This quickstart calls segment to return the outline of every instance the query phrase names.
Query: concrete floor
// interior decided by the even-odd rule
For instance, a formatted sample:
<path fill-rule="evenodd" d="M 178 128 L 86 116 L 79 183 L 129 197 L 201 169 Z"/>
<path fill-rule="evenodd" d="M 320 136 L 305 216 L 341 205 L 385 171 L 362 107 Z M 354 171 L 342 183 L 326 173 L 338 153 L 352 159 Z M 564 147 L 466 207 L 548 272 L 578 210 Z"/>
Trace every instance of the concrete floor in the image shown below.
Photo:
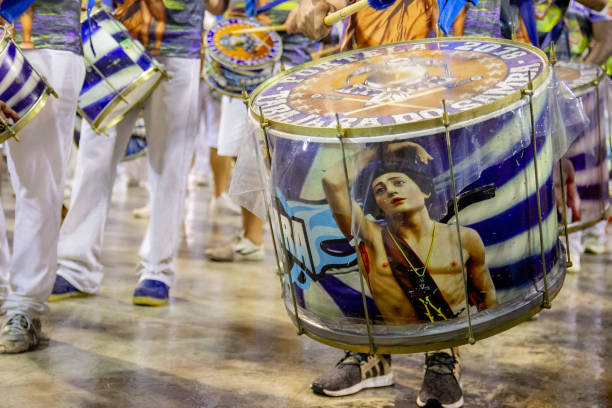
<path fill-rule="evenodd" d="M 204 261 L 203 249 L 228 238 L 239 229 L 239 217 L 207 217 L 208 188 L 191 188 L 184 225 L 184 238 L 177 261 L 178 279 L 169 307 L 155 308 L 134 307 L 130 300 L 136 281 L 137 250 L 147 222 L 131 218 L 131 210 L 144 204 L 147 195 L 142 188 L 130 188 L 128 193 L 114 194 L 103 255 L 107 273 L 98 296 L 54 303 L 42 326 L 47 338 L 38 350 L 25 354 L 0 357 L 0 407 L 54 408 L 85 407 L 149 407 L 412 407 L 421 384 L 423 355 L 393 356 L 396 386 L 362 392 L 354 396 L 334 399 L 313 395 L 309 389 L 310 380 L 333 365 L 344 353 L 297 335 L 281 303 L 279 280 L 274 274 L 274 261 L 270 244 L 265 264 L 221 264 Z M 550 311 L 503 334 L 462 348 L 465 407 L 612 407 L 612 245 L 604 256 L 582 256 L 583 271 L 578 275 L 568 275 L 565 285 Z M 3 185 L 3 201 L 10 231 L 15 207 L 7 183 Z"/>

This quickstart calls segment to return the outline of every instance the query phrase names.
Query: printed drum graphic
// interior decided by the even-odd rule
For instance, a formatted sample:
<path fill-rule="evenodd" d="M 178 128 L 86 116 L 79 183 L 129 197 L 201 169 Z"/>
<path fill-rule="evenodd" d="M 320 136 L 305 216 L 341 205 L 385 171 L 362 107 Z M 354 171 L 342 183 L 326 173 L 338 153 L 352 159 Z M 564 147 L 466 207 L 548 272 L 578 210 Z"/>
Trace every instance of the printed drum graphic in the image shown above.
<path fill-rule="evenodd" d="M 123 25 L 104 9 L 100 9 L 91 14 L 91 31 L 86 19 L 82 24 L 82 37 L 86 74 L 78 103 L 79 114 L 88 121 L 96 132 L 102 132 L 120 122 L 126 114 L 147 98 L 159 84 L 166 74 L 163 68 L 126 29 Z M 90 41 L 93 43 L 93 52 Z"/>
<path fill-rule="evenodd" d="M 283 293 L 288 314 L 306 334 L 329 345 L 362 352 L 412 352 L 466 343 L 470 325 L 475 339 L 483 338 L 511 327 L 539 311 L 560 290 L 565 274 L 565 259 L 558 244 L 557 219 L 553 186 L 553 157 L 546 88 L 552 77 L 544 54 L 532 47 L 504 40 L 469 40 L 464 38 L 417 41 L 371 48 L 333 56 L 289 70 L 267 81 L 252 93 L 249 113 L 260 161 L 280 269 L 284 274 Z"/>
<path fill-rule="evenodd" d="M 255 20 L 244 18 L 233 18 L 220 21 L 208 31 L 205 42 L 206 46 L 203 77 L 211 86 L 223 94 L 240 98 L 243 89 L 250 92 L 267 79 L 273 75 L 275 65 L 280 59 L 282 51 L 282 42 L 280 36 L 274 32 L 265 32 L 233 34 L 235 30 L 263 27 L 264 25 Z"/>
<path fill-rule="evenodd" d="M 609 132 L 605 118 L 606 106 L 606 99 L 605 74 L 598 67 L 593 65 L 564 62 L 558 62 L 555 68 L 560 76 L 581 100 L 590 122 L 586 129 L 581 129 L 578 134 L 570 135 L 571 139 L 576 139 L 564 157 L 571 161 L 575 172 L 575 178 L 580 200 L 580 222 L 571 224 L 569 228 L 578 227 L 585 228 L 605 219 L 606 210 L 609 204 L 607 150 L 607 136 Z"/>
<path fill-rule="evenodd" d="M 19 114 L 20 118 L 15 124 L 5 123 L 0 124 L 0 143 L 15 135 L 20 130 L 43 108 L 50 94 L 57 96 L 54 90 L 47 84 L 45 79 L 30 65 L 24 55 L 11 39 L 10 33 L 2 29 L 2 38 L 0 42 L 0 100 Z"/>

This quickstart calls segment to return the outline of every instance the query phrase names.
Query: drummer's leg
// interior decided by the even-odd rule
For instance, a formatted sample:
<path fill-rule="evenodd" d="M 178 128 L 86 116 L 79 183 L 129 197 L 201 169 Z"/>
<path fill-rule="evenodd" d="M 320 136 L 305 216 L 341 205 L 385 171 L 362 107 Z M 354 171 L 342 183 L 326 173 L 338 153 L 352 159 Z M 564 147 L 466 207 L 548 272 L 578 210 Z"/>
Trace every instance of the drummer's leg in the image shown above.
<path fill-rule="evenodd" d="M 147 131 L 149 174 L 149 180 L 151 191 L 151 214 L 149 224 L 139 252 L 141 258 L 139 286 L 134 293 L 133 303 L 143 305 L 159 306 L 167 303 L 169 287 L 174 283 L 175 272 L 173 262 L 181 237 L 181 226 L 185 201 L 187 178 L 194 150 L 195 136 L 197 131 L 199 102 L 198 94 L 199 76 L 199 60 L 183 58 L 160 58 L 172 78 L 162 82 L 146 102 L 144 114 Z"/>
<path fill-rule="evenodd" d="M 58 275 L 49 301 L 56 301 L 80 295 L 97 293 L 103 277 L 101 257 L 105 223 L 112 194 L 112 189 L 117 173 L 117 166 L 124 155 L 131 131 L 138 114 L 136 110 L 128 114 L 124 120 L 108 131 L 108 135 L 96 133 L 87 122 L 83 121 L 69 211 L 61 227 L 58 248 Z"/>
<path fill-rule="evenodd" d="M 60 96 L 58 100 L 51 97 L 43 110 L 26 125 L 20 134 L 21 142 L 9 140 L 9 170 L 16 198 L 15 225 L 13 240 L 13 254 L 9 269 L 10 292 L 2 306 L 2 313 L 6 313 L 0 334 L 0 353 L 12 353 L 26 351 L 37 346 L 40 336 L 40 324 L 39 315 L 47 310 L 46 303 L 55 279 L 61 204 L 63 200 L 64 166 L 71 146 L 77 100 L 85 71 L 82 58 L 69 52 L 49 50 L 28 51 L 27 58 L 47 79 Z"/>
<path fill-rule="evenodd" d="M 461 381 L 459 350 L 458 346 L 451 349 L 441 350 L 425 354 L 425 371 L 422 386 L 417 398 L 417 406 L 421 407 L 430 406 L 457 407 L 463 406 L 463 395 Z"/>

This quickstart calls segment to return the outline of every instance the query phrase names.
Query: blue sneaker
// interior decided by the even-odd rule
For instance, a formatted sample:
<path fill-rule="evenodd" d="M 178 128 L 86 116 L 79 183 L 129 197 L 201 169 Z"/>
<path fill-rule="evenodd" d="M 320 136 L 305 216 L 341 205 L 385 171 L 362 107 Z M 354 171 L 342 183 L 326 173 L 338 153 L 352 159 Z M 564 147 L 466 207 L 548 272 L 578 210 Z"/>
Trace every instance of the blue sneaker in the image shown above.
<path fill-rule="evenodd" d="M 91 295 L 87 293 L 80 291 L 61 276 L 57 275 L 50 297 L 48 299 L 49 302 L 55 302 L 63 300 L 70 298 L 81 297 L 85 297 Z"/>
<path fill-rule="evenodd" d="M 168 304 L 169 294 L 169 287 L 161 281 L 146 279 L 139 283 L 138 287 L 135 290 L 133 296 L 133 305 L 156 306 L 162 306 Z"/>

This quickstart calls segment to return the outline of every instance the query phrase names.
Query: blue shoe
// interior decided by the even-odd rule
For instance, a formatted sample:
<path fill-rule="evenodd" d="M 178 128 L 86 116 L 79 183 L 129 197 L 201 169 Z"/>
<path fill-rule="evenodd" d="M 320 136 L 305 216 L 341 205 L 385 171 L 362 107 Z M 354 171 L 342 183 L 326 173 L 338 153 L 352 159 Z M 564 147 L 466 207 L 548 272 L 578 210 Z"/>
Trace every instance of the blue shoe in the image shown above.
<path fill-rule="evenodd" d="M 70 298 L 81 297 L 85 297 L 90 295 L 84 292 L 80 291 L 61 276 L 57 275 L 51 294 L 48 300 L 50 302 L 55 302 L 63 300 Z"/>
<path fill-rule="evenodd" d="M 138 287 L 135 290 L 133 296 L 133 305 L 156 306 L 162 306 L 168 304 L 169 294 L 169 287 L 161 281 L 146 279 L 139 283 Z"/>

